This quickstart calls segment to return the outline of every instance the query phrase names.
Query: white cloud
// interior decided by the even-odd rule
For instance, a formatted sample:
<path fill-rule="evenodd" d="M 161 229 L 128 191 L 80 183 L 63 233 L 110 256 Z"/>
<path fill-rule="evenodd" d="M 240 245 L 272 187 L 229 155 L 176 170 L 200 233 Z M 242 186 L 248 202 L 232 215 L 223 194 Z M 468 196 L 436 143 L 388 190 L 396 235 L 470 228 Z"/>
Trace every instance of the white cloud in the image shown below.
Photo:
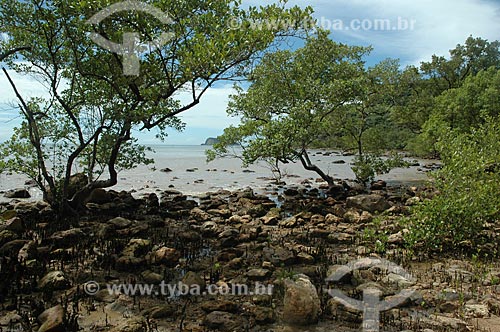
<path fill-rule="evenodd" d="M 202 96 L 200 104 L 187 111 L 179 117 L 190 126 L 212 129 L 218 129 L 227 127 L 238 123 L 238 119 L 233 117 L 229 117 L 226 113 L 227 104 L 229 99 L 229 95 L 234 93 L 232 86 L 222 86 L 224 87 L 211 88 Z M 189 101 L 189 94 L 184 94 L 179 96 L 180 100 L 185 103 Z"/>
<path fill-rule="evenodd" d="M 324 18 L 332 21 L 341 19 L 348 25 L 352 19 L 389 19 L 393 22 L 397 22 L 398 17 L 416 21 L 415 29 L 411 31 L 376 31 L 372 30 L 364 31 L 334 31 L 332 35 L 333 39 L 352 44 L 373 45 L 375 49 L 373 54 L 378 57 L 386 57 L 401 58 L 404 64 L 417 64 L 421 61 L 430 59 L 431 54 L 448 55 L 448 51 L 458 44 L 463 44 L 468 36 L 481 37 L 491 41 L 500 39 L 500 2 L 495 0 L 379 0 L 375 1 L 357 0 L 310 0 L 306 2 L 299 0 L 291 0 L 288 5 L 309 6 L 314 8 L 316 18 Z M 245 0 L 244 5 L 264 5 L 270 3 L 262 0 Z"/>

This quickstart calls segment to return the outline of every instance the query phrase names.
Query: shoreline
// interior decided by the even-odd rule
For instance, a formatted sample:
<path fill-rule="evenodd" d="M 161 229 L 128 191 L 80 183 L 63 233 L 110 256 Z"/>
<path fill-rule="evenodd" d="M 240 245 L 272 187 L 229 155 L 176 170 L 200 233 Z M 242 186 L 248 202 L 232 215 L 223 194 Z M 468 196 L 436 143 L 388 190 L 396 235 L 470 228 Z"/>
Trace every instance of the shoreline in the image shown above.
<path fill-rule="evenodd" d="M 383 314 L 384 327 L 393 330 L 405 329 L 415 331 L 427 328 L 437 332 L 453 329 L 458 332 L 473 331 L 473 326 L 488 327 L 500 323 L 500 293 L 495 276 L 500 275 L 500 264 L 479 263 L 453 252 L 450 257 L 413 255 L 405 249 L 403 235 L 407 231 L 394 220 L 407 213 L 410 206 L 428 194 L 427 188 L 410 188 L 398 191 L 383 186 L 368 193 L 336 191 L 322 197 L 315 189 L 305 193 L 288 187 L 280 204 L 252 189 L 212 192 L 196 198 L 171 190 L 137 200 L 128 192 L 112 192 L 87 205 L 89 213 L 66 223 L 57 223 L 47 205 L 39 202 L 0 203 L 0 214 L 10 219 L 1 223 L 0 251 L 4 254 L 0 268 L 3 308 L 0 313 L 0 328 L 9 328 L 26 325 L 22 317 L 32 317 L 31 326 L 44 332 L 43 324 L 55 324 L 60 330 L 73 331 L 61 317 L 74 317 L 73 323 L 84 331 L 105 330 L 115 332 L 144 331 L 144 326 L 154 326 L 158 332 L 176 331 L 182 324 L 185 331 L 202 332 L 208 329 L 222 332 L 299 331 L 349 331 L 360 326 L 363 313 L 342 306 L 322 290 L 333 286 L 348 294 L 358 293 L 363 285 L 377 285 L 385 297 L 390 297 L 402 289 L 410 288 L 416 292 L 398 307 Z M 386 259 L 407 269 L 416 279 L 401 278 L 369 267 L 343 277 L 342 282 L 332 285 L 326 283 L 327 277 L 359 258 Z M 200 295 L 192 294 L 142 294 L 132 295 L 124 291 L 108 293 L 108 287 L 120 285 L 151 285 L 158 288 L 163 282 L 171 287 L 189 285 L 205 292 Z M 272 286 L 272 294 L 207 294 L 207 287 L 223 288 L 246 284 L 251 290 L 260 285 Z"/>

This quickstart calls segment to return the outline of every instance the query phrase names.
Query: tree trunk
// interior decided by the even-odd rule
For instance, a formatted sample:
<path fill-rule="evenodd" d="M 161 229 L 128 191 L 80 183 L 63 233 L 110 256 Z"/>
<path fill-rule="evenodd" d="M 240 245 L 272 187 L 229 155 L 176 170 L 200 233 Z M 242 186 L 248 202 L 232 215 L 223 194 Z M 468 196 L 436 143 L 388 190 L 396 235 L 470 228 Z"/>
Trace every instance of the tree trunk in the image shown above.
<path fill-rule="evenodd" d="M 299 156 L 301 162 L 304 168 L 307 170 L 316 172 L 321 178 L 327 182 L 330 187 L 334 185 L 334 179 L 330 176 L 322 171 L 319 167 L 311 163 L 311 162 L 306 150 L 303 150 Z"/>

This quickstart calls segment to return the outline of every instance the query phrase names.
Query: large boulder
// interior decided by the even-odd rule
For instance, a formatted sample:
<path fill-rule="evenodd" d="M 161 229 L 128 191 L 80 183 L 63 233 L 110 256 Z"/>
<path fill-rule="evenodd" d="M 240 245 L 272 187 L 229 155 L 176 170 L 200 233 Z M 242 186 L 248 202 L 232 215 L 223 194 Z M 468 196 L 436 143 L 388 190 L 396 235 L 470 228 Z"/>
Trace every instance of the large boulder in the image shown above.
<path fill-rule="evenodd" d="M 315 286 L 311 282 L 307 276 L 300 274 L 293 280 L 289 279 L 284 280 L 285 292 L 284 298 L 283 321 L 286 323 L 292 325 L 305 326 L 317 323 L 321 312 L 321 306 L 319 297 Z"/>
<path fill-rule="evenodd" d="M 61 332 L 66 331 L 63 324 L 64 316 L 64 311 L 61 305 L 56 306 L 48 309 L 38 316 L 38 320 L 41 325 L 37 332 Z"/>
<path fill-rule="evenodd" d="M 377 212 L 381 212 L 386 210 L 390 208 L 391 206 L 387 200 L 383 196 L 375 194 L 368 195 L 359 195 L 346 198 L 346 204 L 348 208 L 355 208 L 370 212 L 370 213 Z"/>

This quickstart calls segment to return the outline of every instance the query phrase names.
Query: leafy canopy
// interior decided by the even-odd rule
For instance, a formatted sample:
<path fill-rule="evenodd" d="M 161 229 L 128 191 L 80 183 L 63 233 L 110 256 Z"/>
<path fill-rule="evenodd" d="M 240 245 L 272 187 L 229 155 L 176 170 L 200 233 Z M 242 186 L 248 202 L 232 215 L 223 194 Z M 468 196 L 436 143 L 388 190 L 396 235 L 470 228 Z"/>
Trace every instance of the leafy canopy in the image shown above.
<path fill-rule="evenodd" d="M 307 151 L 320 136 L 329 132 L 326 119 L 339 109 L 342 105 L 355 102 L 363 80 L 363 56 L 370 52 L 369 48 L 350 46 L 337 43 L 328 38 L 328 32 L 321 31 L 308 39 L 305 46 L 294 51 L 279 51 L 266 55 L 252 73 L 248 76 L 251 84 L 246 91 L 241 86 L 237 88 L 237 94 L 232 96 L 228 108 L 228 114 L 240 117 L 242 123 L 238 126 L 226 128 L 213 150 L 208 152 L 209 160 L 228 153 L 228 148 L 235 143 L 243 149 L 242 158 L 245 164 L 250 164 L 260 160 L 275 160 L 284 163 L 300 160 L 306 169 L 315 171 L 328 182 L 333 182 L 331 178 L 311 163 Z"/>
<path fill-rule="evenodd" d="M 303 10 L 296 7 L 285 9 L 285 3 L 242 10 L 239 1 L 221 0 L 210 1 L 192 0 L 152 0 L 147 2 L 169 15 L 173 23 L 166 26 L 146 13 L 133 11 L 116 14 L 96 25 L 90 26 L 86 23 L 91 16 L 118 1 L 100 0 L 72 1 L 50 0 L 34 0 L 22 1 L 0 0 L 0 32 L 6 33 L 9 38 L 0 43 L 0 55 L 6 59 L 9 70 L 31 75 L 45 84 L 49 98 L 30 99 L 10 81 L 11 87 L 16 91 L 22 122 L 11 140 L 1 146 L 1 155 L 6 169 L 25 173 L 36 181 L 47 199 L 55 206 L 76 208 L 94 189 L 108 187 L 117 183 L 117 173 L 120 169 L 133 167 L 139 163 L 150 162 L 145 156 L 146 149 L 137 144 L 132 135 L 134 130 L 155 130 L 160 138 L 165 138 L 167 126 L 182 130 L 183 124 L 176 116 L 198 104 L 206 91 L 219 81 L 238 78 L 251 67 L 252 62 L 280 38 L 297 34 L 298 27 L 262 25 L 258 30 L 245 23 L 238 29 L 230 29 L 230 22 L 261 22 L 269 20 L 293 22 L 302 22 L 309 19 L 310 9 Z M 143 43 L 153 42 L 165 30 L 174 34 L 167 44 L 148 53 L 140 53 L 140 76 L 124 76 L 123 71 L 124 57 L 96 46 L 89 37 L 89 32 L 95 32 L 118 44 L 126 32 L 136 32 Z M 70 182 L 75 172 L 85 172 L 88 184 L 71 195 Z M 191 100 L 183 104 L 177 99 L 180 92 L 191 94 Z M 10 78 L 9 71 L 4 71 Z"/>

